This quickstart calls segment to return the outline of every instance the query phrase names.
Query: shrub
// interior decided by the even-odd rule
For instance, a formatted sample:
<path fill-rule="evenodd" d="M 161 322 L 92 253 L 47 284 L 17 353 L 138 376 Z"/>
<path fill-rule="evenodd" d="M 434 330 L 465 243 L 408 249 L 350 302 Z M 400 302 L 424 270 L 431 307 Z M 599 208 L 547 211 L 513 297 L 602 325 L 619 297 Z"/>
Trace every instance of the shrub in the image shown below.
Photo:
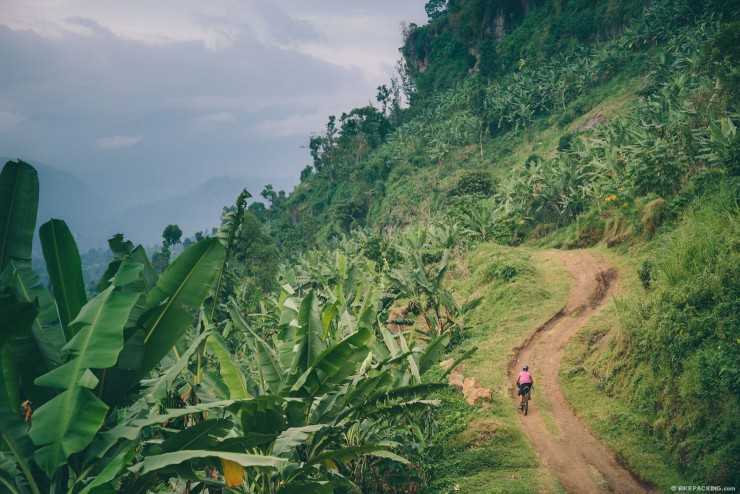
<path fill-rule="evenodd" d="M 583 248 L 592 246 L 599 242 L 603 237 L 605 229 L 605 221 L 599 217 L 597 211 L 593 210 L 585 214 L 579 216 L 576 223 L 576 234 L 575 243 L 568 247 Z"/>
<path fill-rule="evenodd" d="M 488 266 L 484 273 L 484 282 L 489 283 L 494 280 L 513 281 L 519 273 L 519 271 L 515 266 L 496 261 Z"/>
<path fill-rule="evenodd" d="M 648 237 L 652 237 L 660 225 L 666 218 L 668 209 L 666 201 L 662 198 L 658 198 L 646 204 L 641 213 L 641 225 L 643 234 Z"/>
<path fill-rule="evenodd" d="M 638 277 L 642 284 L 645 289 L 649 289 L 657 276 L 657 266 L 653 261 L 649 260 L 645 260 L 637 271 Z"/>
<path fill-rule="evenodd" d="M 534 240 L 538 240 L 544 238 L 552 233 L 557 230 L 557 225 L 553 223 L 539 223 L 534 229 L 531 234 L 531 238 Z"/>
<path fill-rule="evenodd" d="M 467 195 L 474 195 L 489 196 L 493 190 L 493 180 L 489 172 L 482 170 L 475 170 L 467 170 L 460 175 L 455 182 L 447 191 L 447 195 L 451 197 Z"/>

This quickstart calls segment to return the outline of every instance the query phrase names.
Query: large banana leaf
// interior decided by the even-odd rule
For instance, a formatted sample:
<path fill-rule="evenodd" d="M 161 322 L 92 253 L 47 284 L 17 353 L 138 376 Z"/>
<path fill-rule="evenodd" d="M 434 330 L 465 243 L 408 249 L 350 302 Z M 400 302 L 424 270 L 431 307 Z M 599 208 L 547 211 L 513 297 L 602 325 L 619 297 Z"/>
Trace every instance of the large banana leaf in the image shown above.
<path fill-rule="evenodd" d="M 285 459 L 269 456 L 250 454 L 225 452 L 210 450 L 183 450 L 176 452 L 144 457 L 143 461 L 131 467 L 130 470 L 139 475 L 143 475 L 160 470 L 189 461 L 211 458 L 218 458 L 231 461 L 239 464 L 245 467 L 261 467 L 275 469 L 281 469 L 289 462 Z"/>
<path fill-rule="evenodd" d="M 66 462 L 69 455 L 80 451 L 88 445 L 102 425 L 109 407 L 86 388 L 95 388 L 99 382 L 90 369 L 106 369 L 115 365 L 123 345 L 123 331 L 131 310 L 139 297 L 138 293 L 121 291 L 122 286 L 136 279 L 128 270 L 120 276 L 116 276 L 112 285 L 84 306 L 70 325 L 76 334 L 64 348 L 70 355 L 69 361 L 37 379 L 35 384 L 66 390 L 36 410 L 30 434 L 38 449 L 35 458 L 38 465 L 51 478 L 56 470 Z"/>
<path fill-rule="evenodd" d="M 246 378 L 239 366 L 234 362 L 233 357 L 220 333 L 214 331 L 208 339 L 207 344 L 218 360 L 220 373 L 229 391 L 229 399 L 238 399 L 247 398 L 251 396 L 247 388 L 247 383 Z M 212 327 L 212 323 L 208 320 L 208 316 L 204 313 L 202 314 L 206 321 L 206 327 Z"/>
<path fill-rule="evenodd" d="M 85 385 L 80 381 L 89 369 L 106 369 L 115 366 L 124 343 L 123 331 L 131 310 L 139 297 L 138 293 L 115 290 L 116 287 L 112 285 L 84 306 L 77 317 L 71 324 L 76 334 L 63 349 L 70 352 L 71 359 L 63 365 L 36 379 L 35 384 L 62 389 L 70 389 L 76 385 Z M 97 386 L 97 378 L 95 383 L 91 387 Z"/>
<path fill-rule="evenodd" d="M 28 164 L 22 161 L 13 162 L 9 161 L 5 165 L 0 173 L 0 272 L 11 262 L 30 264 L 32 252 L 32 243 L 35 230 L 39 191 L 39 184 L 36 170 Z"/>
<path fill-rule="evenodd" d="M 16 266 L 14 260 L 3 273 L 1 284 L 7 287 L 18 300 L 37 304 L 39 312 L 31 327 L 31 332 L 12 339 L 8 343 L 13 352 L 26 396 L 38 407 L 56 395 L 53 390 L 33 385 L 35 379 L 62 364 L 61 349 L 66 343 L 58 318 L 55 302 L 42 285 L 37 274 L 27 265 Z"/>
<path fill-rule="evenodd" d="M 39 494 L 40 491 L 32 475 L 33 444 L 28 436 L 28 427 L 21 419 L 18 412 L 19 408 L 4 387 L 7 382 L 4 378 L 0 384 L 0 439 L 2 446 L 0 450 L 7 451 L 12 458 L 14 464 L 22 473 L 25 480 L 34 494 Z"/>
<path fill-rule="evenodd" d="M 53 294 L 56 301 L 61 324 L 68 341 L 74 334 L 69 327 L 70 322 L 76 317 L 80 310 L 87 302 L 80 257 L 75 240 L 64 221 L 53 219 L 40 226 L 39 235 Z"/>
<path fill-rule="evenodd" d="M 234 302 L 232 301 L 228 307 L 228 311 L 235 326 L 244 336 L 257 362 L 257 366 L 260 378 L 260 382 L 263 392 L 277 393 L 283 380 L 283 370 L 281 366 L 279 357 L 269 344 L 256 334 L 248 324 L 244 320 Z"/>
<path fill-rule="evenodd" d="M 48 477 L 52 478 L 57 469 L 66 463 L 70 455 L 81 451 L 89 444 L 104 422 L 108 407 L 88 389 L 78 386 L 74 386 L 43 405 L 35 411 L 30 436 L 36 446 L 35 461 Z"/>
<path fill-rule="evenodd" d="M 197 243 L 181 253 L 162 275 L 155 286 L 147 295 L 146 300 L 148 306 L 153 308 L 144 321 L 144 349 L 140 368 L 134 377 L 137 381 L 149 373 L 173 347 L 182 336 L 195 318 L 187 309 L 198 309 L 202 305 L 212 286 L 218 272 L 218 268 L 225 255 L 225 250 L 216 238 L 210 238 Z"/>

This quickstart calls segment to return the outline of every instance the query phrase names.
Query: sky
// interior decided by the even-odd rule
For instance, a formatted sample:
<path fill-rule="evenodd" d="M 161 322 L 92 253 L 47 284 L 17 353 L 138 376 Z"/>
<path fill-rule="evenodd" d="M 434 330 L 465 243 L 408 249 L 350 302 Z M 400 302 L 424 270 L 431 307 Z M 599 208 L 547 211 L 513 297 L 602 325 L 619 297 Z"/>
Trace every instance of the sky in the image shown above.
<path fill-rule="evenodd" d="M 173 196 L 192 189 L 214 176 L 257 177 L 295 185 L 301 170 L 312 161 L 306 148 L 310 134 L 323 130 L 329 116 L 374 102 L 377 86 L 390 83 L 399 54 L 401 22 L 423 24 L 426 19 L 423 0 L 128 0 L 0 0 L 0 155 L 41 162 L 69 171 L 121 208 Z"/>

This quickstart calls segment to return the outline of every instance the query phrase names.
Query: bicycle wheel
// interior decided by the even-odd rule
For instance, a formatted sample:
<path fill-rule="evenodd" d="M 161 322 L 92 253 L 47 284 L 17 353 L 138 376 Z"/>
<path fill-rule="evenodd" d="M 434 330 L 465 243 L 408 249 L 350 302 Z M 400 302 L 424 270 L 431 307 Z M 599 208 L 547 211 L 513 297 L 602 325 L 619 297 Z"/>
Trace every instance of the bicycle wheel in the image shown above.
<path fill-rule="evenodd" d="M 528 413 L 528 407 L 529 397 L 529 393 L 527 393 L 524 397 L 523 406 L 523 410 L 525 417 Z"/>

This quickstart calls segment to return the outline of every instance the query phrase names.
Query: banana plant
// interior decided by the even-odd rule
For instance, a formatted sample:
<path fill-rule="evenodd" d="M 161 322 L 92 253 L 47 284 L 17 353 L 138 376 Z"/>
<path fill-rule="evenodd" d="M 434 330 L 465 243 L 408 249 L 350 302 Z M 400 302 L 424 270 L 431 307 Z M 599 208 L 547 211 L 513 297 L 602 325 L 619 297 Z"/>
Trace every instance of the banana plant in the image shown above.
<path fill-rule="evenodd" d="M 29 265 L 38 199 L 39 186 L 36 171 L 29 165 L 20 161 L 7 163 L 0 175 L 0 254 L 0 317 L 20 316 L 2 327 L 2 352 L 3 388 L 0 393 L 2 440 L 0 444 L 3 483 L 13 492 L 59 491 L 86 478 L 97 470 L 80 470 L 81 458 L 111 422 L 115 423 L 122 404 L 136 400 L 140 380 L 156 369 L 164 356 L 170 352 L 194 319 L 189 311 L 199 308 L 208 294 L 225 251 L 215 238 L 201 242 L 184 251 L 159 279 L 153 277 L 151 267 L 140 261 L 144 249 L 134 249 L 119 237 L 110 240 L 116 256 L 100 285 L 101 292 L 91 300 L 86 299 L 76 244 L 64 221 L 51 220 L 40 227 L 40 236 L 54 297 L 48 294 Z"/>
<path fill-rule="evenodd" d="M 421 376 L 437 361 L 449 337 L 442 336 L 424 347 L 409 349 L 403 335 L 393 335 L 380 325 L 379 306 L 371 301 L 376 300 L 370 292 L 359 304 L 361 308 L 356 313 L 352 306 L 321 298 L 312 290 L 302 298 L 282 297 L 281 305 L 275 308 L 280 314 L 280 327 L 268 339 L 263 338 L 240 313 L 235 303 L 228 308 L 236 329 L 245 334 L 256 365 L 255 379 L 260 394 L 291 401 L 294 407 L 280 436 L 262 451 L 293 458 L 300 466 L 289 480 L 302 485 L 312 479 L 329 478 L 327 468 L 346 475 L 353 481 L 353 463 L 368 456 L 388 458 L 401 462 L 407 461 L 393 452 L 398 445 L 389 439 L 392 431 L 401 424 L 411 423 L 417 414 L 437 403 L 424 398 L 431 392 L 445 385 L 423 383 Z M 349 441 L 351 431 L 363 430 L 362 441 Z M 346 318 L 352 318 L 354 324 L 342 324 Z M 301 437 L 300 441 L 287 441 L 287 437 Z"/>
<path fill-rule="evenodd" d="M 357 462 L 372 457 L 403 463 L 409 461 L 396 453 L 395 431 L 410 424 L 436 403 L 427 397 L 444 384 L 424 382 L 423 376 L 441 356 L 449 337 L 443 334 L 422 345 L 408 341 L 406 335 L 390 333 L 383 325 L 392 296 L 385 294 L 372 265 L 357 264 L 340 252 L 318 283 L 308 283 L 302 296 L 287 285 L 272 308 L 276 314 L 262 321 L 276 321 L 272 331 L 254 330 L 233 303 L 228 306 L 232 321 L 220 323 L 244 335 L 251 359 L 246 372 L 229 349 L 211 315 L 214 306 L 203 307 L 209 294 L 215 298 L 227 251 L 217 238 L 203 240 L 183 251 L 160 277 L 154 272 L 143 250 L 117 235 L 109 241 L 114 256 L 91 301 L 83 294 L 77 247 L 64 222 L 54 219 L 41 227 L 41 240 L 54 295 L 48 294 L 29 265 L 38 197 L 38 181 L 33 167 L 21 162 L 7 164 L 0 176 L 0 266 L 0 354 L 3 376 L 0 392 L 0 484 L 12 493 L 70 492 L 74 493 L 143 492 L 169 481 L 194 489 L 239 487 L 257 493 L 330 492 L 333 485 L 352 485 Z"/>

